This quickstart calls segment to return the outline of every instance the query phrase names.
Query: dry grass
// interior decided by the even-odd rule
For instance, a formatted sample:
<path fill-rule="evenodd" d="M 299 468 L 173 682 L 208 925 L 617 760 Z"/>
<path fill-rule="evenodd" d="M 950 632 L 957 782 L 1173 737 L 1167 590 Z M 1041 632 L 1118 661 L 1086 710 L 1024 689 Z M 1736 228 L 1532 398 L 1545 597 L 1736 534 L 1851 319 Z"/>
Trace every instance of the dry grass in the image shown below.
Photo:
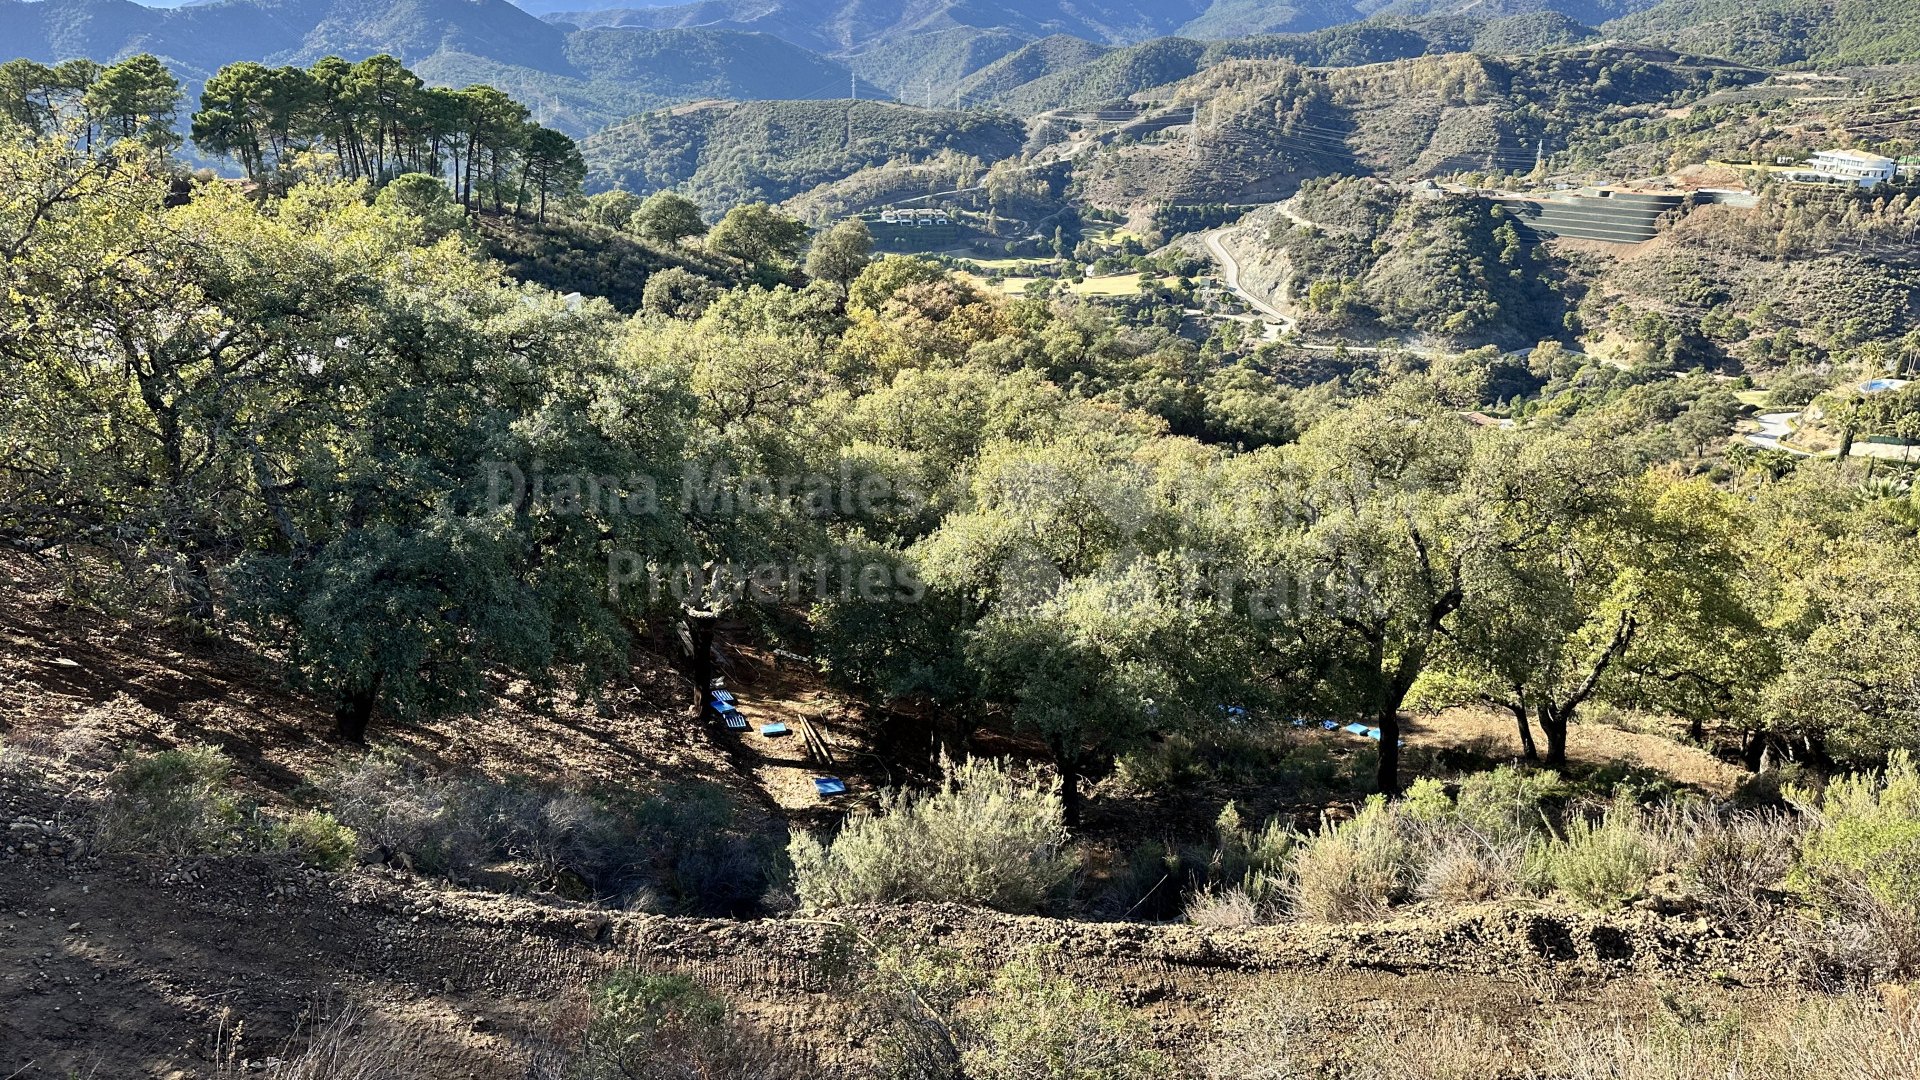
<path fill-rule="evenodd" d="M 218 1080 L 265 1076 L 278 1080 L 412 1080 L 419 1075 L 421 1061 L 429 1057 L 426 1041 L 420 1034 L 385 1021 L 357 1007 L 350 1006 L 329 1010 L 332 1014 L 315 1020 L 307 1034 L 277 1055 L 252 1060 L 239 1054 L 243 1028 L 223 1029 L 217 1040 Z"/>
<path fill-rule="evenodd" d="M 1383 1014 L 1361 1031 L 1331 1043 L 1316 1027 L 1313 1002 L 1296 987 L 1278 985 L 1225 1009 L 1212 1039 L 1187 1074 L 1218 1080 L 1482 1080 L 1913 1080 L 1920 1057 L 1920 1010 L 1906 988 L 1889 988 L 1885 993 L 1789 1003 L 1763 1015 L 1715 1014 L 1679 997 L 1648 1004 L 1652 1020 L 1597 1027 L 1558 1022 L 1505 1026 L 1463 1014 L 1398 1018 Z"/>
<path fill-rule="evenodd" d="M 1194 925 L 1215 929 L 1249 927 L 1261 922 L 1259 908 L 1243 888 L 1228 887 L 1219 889 L 1209 888 L 1196 893 L 1188 900 L 1183 909 L 1184 920 Z"/>
<path fill-rule="evenodd" d="M 1372 799 L 1355 819 L 1329 828 L 1297 848 L 1291 864 L 1289 889 L 1292 909 L 1302 917 L 1331 922 L 1350 921 L 1383 917 L 1391 905 L 1408 897 L 1413 876 L 1413 848 L 1400 826 L 1400 819 L 1384 800 Z"/>
<path fill-rule="evenodd" d="M 1526 852 L 1524 846 L 1514 842 L 1490 842 L 1475 836 L 1456 836 L 1442 842 L 1426 863 L 1418 884 L 1419 895 L 1426 899 L 1458 904 L 1482 902 L 1517 895 L 1524 889 L 1523 870 Z"/>
<path fill-rule="evenodd" d="M 1880 1003 L 1864 997 L 1812 1003 L 1793 1013 L 1759 1019 L 1729 1017 L 1685 1023 L 1667 1018 L 1651 1029 L 1561 1030 L 1537 1039 L 1544 1076 L 1586 1080 L 1913 1080 L 1920 1057 L 1920 1014 L 1910 1002 Z"/>

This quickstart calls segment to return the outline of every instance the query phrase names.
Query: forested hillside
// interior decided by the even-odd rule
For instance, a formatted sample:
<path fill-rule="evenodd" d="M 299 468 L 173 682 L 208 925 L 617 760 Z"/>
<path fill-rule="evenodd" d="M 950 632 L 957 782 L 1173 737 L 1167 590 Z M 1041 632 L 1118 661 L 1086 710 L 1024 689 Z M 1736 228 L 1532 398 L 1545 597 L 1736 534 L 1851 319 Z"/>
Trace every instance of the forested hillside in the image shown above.
<path fill-rule="evenodd" d="M 757 102 L 686 107 L 640 116 L 588 138 L 583 148 L 590 165 L 589 187 L 616 187 L 642 193 L 670 187 L 683 190 L 711 211 L 750 200 L 779 201 L 862 168 L 895 160 L 919 160 L 950 151 L 991 161 L 1017 152 L 1024 141 L 1024 127 L 1012 117 L 987 113 L 960 113 L 865 101 Z"/>
<path fill-rule="evenodd" d="M 1606 24 L 1608 34 L 1668 45 L 1673 48 L 1764 65 L 1802 64 L 1819 67 L 1870 64 L 1910 63 L 1920 57 L 1920 7 L 1908 0 L 1666 0 L 1658 5 Z"/>

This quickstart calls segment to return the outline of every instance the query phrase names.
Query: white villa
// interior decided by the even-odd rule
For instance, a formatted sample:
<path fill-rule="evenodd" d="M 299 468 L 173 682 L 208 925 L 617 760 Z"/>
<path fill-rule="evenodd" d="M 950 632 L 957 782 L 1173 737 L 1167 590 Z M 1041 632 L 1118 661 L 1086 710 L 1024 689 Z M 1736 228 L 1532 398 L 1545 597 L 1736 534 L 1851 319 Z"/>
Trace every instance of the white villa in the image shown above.
<path fill-rule="evenodd" d="M 1853 150 L 1827 150 L 1816 153 L 1806 163 L 1805 170 L 1795 175 L 1796 179 L 1818 182 L 1851 184 L 1867 188 L 1894 181 L 1898 167 L 1894 159 Z"/>

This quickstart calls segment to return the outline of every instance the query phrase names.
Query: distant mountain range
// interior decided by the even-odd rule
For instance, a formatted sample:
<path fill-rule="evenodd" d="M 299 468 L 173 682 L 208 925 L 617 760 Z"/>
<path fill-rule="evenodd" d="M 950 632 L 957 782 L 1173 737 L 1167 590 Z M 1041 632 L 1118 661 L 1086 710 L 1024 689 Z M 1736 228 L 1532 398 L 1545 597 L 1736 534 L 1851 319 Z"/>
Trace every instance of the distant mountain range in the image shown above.
<path fill-rule="evenodd" d="M 762 100 L 892 97 L 905 103 L 952 108 L 986 106 L 1024 113 L 1122 96 L 1183 78 L 1222 59 L 1279 57 L 1317 66 L 1344 66 L 1447 51 L 1525 53 L 1605 36 L 1767 65 L 1901 62 L 1920 59 L 1920 0 L 698 0 L 688 3 L 612 0 L 268 0 L 195 0 L 173 7 L 145 6 L 125 0 L 0 0 L 0 59 L 23 56 L 49 63 L 79 56 L 107 62 L 140 51 L 156 53 L 193 86 L 230 62 L 306 63 L 329 54 L 355 59 L 386 51 L 438 84 L 489 82 L 532 104 L 540 121 L 581 136 L 660 106 L 707 99 Z"/>
<path fill-rule="evenodd" d="M 428 80 L 452 86 L 486 81 L 527 102 L 542 122 L 581 136 L 648 109 L 701 98 L 843 98 L 855 76 L 846 64 L 763 33 L 707 29 L 577 29 L 544 21 L 504 0 L 214 0 L 163 10 L 119 0 L 0 0 L 0 59 L 23 57 L 49 63 L 80 56 L 106 62 L 137 52 L 153 52 L 194 89 L 223 65 L 242 60 L 301 65 L 331 54 L 356 59 L 383 52 L 393 54 Z M 884 96 L 882 87 L 861 82 L 862 96 Z"/>

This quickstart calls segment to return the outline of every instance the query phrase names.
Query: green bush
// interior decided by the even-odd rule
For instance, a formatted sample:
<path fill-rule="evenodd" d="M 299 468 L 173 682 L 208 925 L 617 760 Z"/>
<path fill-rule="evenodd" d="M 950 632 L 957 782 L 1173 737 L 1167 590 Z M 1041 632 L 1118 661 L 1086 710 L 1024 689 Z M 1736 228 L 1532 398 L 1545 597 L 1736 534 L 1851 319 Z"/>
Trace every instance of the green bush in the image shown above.
<path fill-rule="evenodd" d="M 1592 909 L 1608 906 L 1641 893 L 1660 865 L 1660 844 L 1648 827 L 1640 809 L 1624 797 L 1609 808 L 1598 822 L 1579 816 L 1568 823 L 1563 840 L 1537 841 L 1528 853 L 1528 877 L 1537 884 L 1554 888 Z"/>
<path fill-rule="evenodd" d="M 1257 830 L 1244 826 L 1236 805 L 1229 801 L 1216 821 L 1216 847 L 1208 866 L 1209 885 L 1200 895 L 1211 900 L 1189 910 L 1190 919 L 1196 913 L 1215 921 L 1237 917 L 1242 910 L 1264 919 L 1286 901 L 1286 871 L 1301 838 L 1290 828 L 1273 819 Z"/>
<path fill-rule="evenodd" d="M 291 852 L 312 866 L 329 870 L 343 869 L 352 863 L 358 850 L 358 839 L 352 830 L 340 824 L 332 814 L 314 811 L 304 811 L 269 826 L 266 839 L 269 847 Z"/>
<path fill-rule="evenodd" d="M 1391 905 L 1409 897 L 1417 872 L 1417 850 L 1407 836 L 1403 817 L 1381 796 L 1372 797 L 1353 820 L 1330 826 L 1317 836 L 1302 841 L 1290 862 L 1288 889 L 1294 912 L 1305 917 L 1325 921 L 1343 921 L 1381 917 Z"/>
<path fill-rule="evenodd" d="M 790 847 L 796 891 L 805 907 L 816 909 L 854 904 L 935 901 L 965 903 L 1018 913 L 1033 912 L 1067 885 L 1080 863 L 1066 833 L 1057 785 L 1021 779 L 1004 764 L 975 760 L 950 769 L 940 790 L 925 794 L 897 791 L 886 794 L 878 811 L 856 810 L 830 844 L 797 832 Z"/>
<path fill-rule="evenodd" d="M 1441 782 L 1426 777 L 1416 781 L 1409 789 L 1403 806 L 1411 818 L 1427 824 L 1463 827 L 1490 842 L 1528 838 L 1550 827 L 1549 809 L 1554 801 L 1564 797 L 1567 788 L 1559 774 L 1551 770 L 1533 770 L 1504 765 L 1490 771 L 1472 774 L 1460 781 L 1457 794 L 1450 798 Z"/>
<path fill-rule="evenodd" d="M 1549 809 L 1556 800 L 1564 797 L 1566 789 L 1561 777 L 1556 771 L 1525 769 L 1504 765 L 1488 772 L 1470 775 L 1462 781 L 1456 800 L 1457 814 L 1460 822 L 1492 840 L 1524 838 L 1549 828 Z"/>
<path fill-rule="evenodd" d="M 1814 909 L 1804 944 L 1818 974 L 1836 983 L 1869 982 L 1920 976 L 1920 770 L 1909 752 L 1895 751 L 1883 776 L 1855 775 L 1835 780 L 1817 800 L 1805 789 L 1787 789 L 1787 798 L 1806 809 L 1816 808 L 1815 823 L 1802 842 L 1799 861 L 1788 881 Z"/>
<path fill-rule="evenodd" d="M 1817 826 L 1806 835 L 1793 883 L 1817 905 L 1825 904 L 1836 882 L 1859 882 L 1888 907 L 1920 914 L 1920 770 L 1911 754 L 1904 750 L 1893 753 L 1884 775 L 1857 774 L 1834 780 L 1817 801 L 1804 789 L 1789 789 L 1787 798 L 1809 808 L 1817 806 Z"/>
<path fill-rule="evenodd" d="M 203 853 L 238 844 L 243 837 L 243 817 L 236 799 L 227 786 L 232 764 L 216 747 L 196 745 L 147 754 L 126 755 L 108 779 L 108 794 L 100 809 L 99 841 L 106 850 L 174 855 Z"/>
<path fill-rule="evenodd" d="M 591 995 L 591 1014 L 580 1046 L 564 1070 L 568 1080 L 628 1080 L 637 1076 L 657 1080 L 801 1080 L 826 1074 L 807 1057 L 733 1016 L 724 1001 L 681 976 L 644 974 L 630 971 L 617 973 L 595 988 Z"/>

